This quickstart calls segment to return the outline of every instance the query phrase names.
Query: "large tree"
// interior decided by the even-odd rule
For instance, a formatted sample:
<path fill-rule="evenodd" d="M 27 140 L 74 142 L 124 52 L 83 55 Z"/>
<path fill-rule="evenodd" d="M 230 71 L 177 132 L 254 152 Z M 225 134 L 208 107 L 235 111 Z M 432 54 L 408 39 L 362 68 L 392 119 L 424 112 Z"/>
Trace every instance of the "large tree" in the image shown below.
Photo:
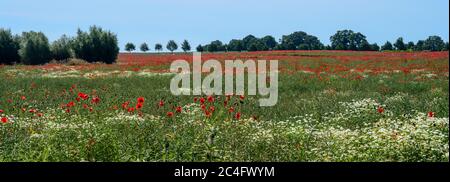
<path fill-rule="evenodd" d="M 362 50 L 365 45 L 363 45 L 367 43 L 366 36 L 362 34 L 359 32 L 355 33 L 354 31 L 350 30 L 340 30 L 332 36 L 330 37 L 331 43 L 331 47 L 336 50 Z"/>
<path fill-rule="evenodd" d="M 280 45 L 280 49 L 289 50 L 319 50 L 323 49 L 323 45 L 317 37 L 308 34 L 302 31 L 298 31 L 291 34 L 282 36 L 281 44 Z"/>
<path fill-rule="evenodd" d="M 171 40 L 167 43 L 166 48 L 173 53 L 174 51 L 178 49 L 178 45 L 177 44 L 174 40 Z"/>
<path fill-rule="evenodd" d="M 78 29 L 76 38 L 74 40 L 72 46 L 75 56 L 80 59 L 83 59 L 89 62 L 104 62 L 108 64 L 114 63 L 116 61 L 119 51 L 117 35 L 109 31 L 106 31 L 101 28 L 96 26 L 91 26 L 88 32 L 84 32 Z"/>
<path fill-rule="evenodd" d="M 21 58 L 21 62 L 24 64 L 29 65 L 35 65 L 48 63 L 51 58 L 51 54 L 50 47 L 47 37 L 41 32 L 37 32 L 32 31 L 28 32 L 23 32 L 21 37 L 20 38 L 20 45 L 19 54 Z"/>
<path fill-rule="evenodd" d="M 213 41 L 208 45 L 206 45 L 208 53 L 209 52 L 215 52 L 222 51 L 226 51 L 226 48 L 220 40 L 215 40 L 217 41 Z"/>
<path fill-rule="evenodd" d="M 12 35 L 10 30 L 2 29 L 0 27 L 0 64 L 11 64 L 15 62 L 19 62 L 20 58 L 18 53 L 19 47 L 20 49 L 19 44 Z"/>
<path fill-rule="evenodd" d="M 266 36 L 260 39 L 262 43 L 264 43 L 266 47 L 270 50 L 273 50 L 277 45 L 278 44 L 274 37 L 273 37 L 269 35 L 267 36 Z"/>
<path fill-rule="evenodd" d="M 441 37 L 439 36 L 429 36 L 424 42 L 423 48 L 424 50 L 435 51 L 441 51 L 445 49 L 445 44 Z"/>

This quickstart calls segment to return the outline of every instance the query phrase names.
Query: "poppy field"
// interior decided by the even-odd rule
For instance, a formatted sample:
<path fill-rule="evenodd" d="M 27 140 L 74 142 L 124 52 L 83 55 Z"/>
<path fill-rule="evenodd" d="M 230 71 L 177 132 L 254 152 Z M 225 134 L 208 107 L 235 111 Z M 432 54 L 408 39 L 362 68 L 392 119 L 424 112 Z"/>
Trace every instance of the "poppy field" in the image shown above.
<path fill-rule="evenodd" d="M 449 52 L 373 52 L 336 51 L 265 51 L 253 52 L 203 53 L 202 60 L 279 60 L 278 103 L 272 107 L 259 107 L 258 96 L 231 95 L 175 96 L 170 93 L 170 80 L 176 74 L 169 72 L 171 62 L 178 59 L 192 61 L 192 53 L 161 54 L 155 53 L 120 53 L 116 64 L 100 64 L 94 63 L 73 65 L 52 63 L 38 66 L 14 65 L 0 65 L 0 161 L 134 161 L 138 162 L 161 161 L 336 161 L 426 161 L 441 162 L 449 160 Z"/>

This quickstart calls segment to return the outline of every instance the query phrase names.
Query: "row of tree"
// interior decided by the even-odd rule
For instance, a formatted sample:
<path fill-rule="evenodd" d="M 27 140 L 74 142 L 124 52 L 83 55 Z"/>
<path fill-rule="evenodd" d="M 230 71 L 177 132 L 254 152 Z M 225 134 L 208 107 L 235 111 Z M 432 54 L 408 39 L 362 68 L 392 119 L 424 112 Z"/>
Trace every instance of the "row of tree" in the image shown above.
<path fill-rule="evenodd" d="M 174 40 L 170 40 L 167 44 L 166 46 L 167 50 L 171 51 L 172 52 L 178 49 L 178 45 Z M 185 39 L 181 45 L 181 49 L 185 52 L 190 51 L 191 49 L 190 43 L 186 40 Z M 125 50 L 129 52 L 136 50 L 136 46 L 132 43 L 131 44 L 130 42 L 125 44 Z M 140 51 L 145 52 L 149 51 L 151 49 L 147 46 L 149 45 L 145 42 L 140 45 Z M 163 50 L 163 47 L 161 43 L 156 43 L 154 49 L 159 52 Z"/>
<path fill-rule="evenodd" d="M 30 65 L 44 64 L 50 62 L 50 60 L 66 60 L 70 58 L 76 58 L 85 60 L 88 62 L 98 62 L 113 63 L 117 58 L 119 51 L 117 36 L 109 31 L 106 31 L 101 28 L 96 26 L 92 26 L 87 33 L 78 29 L 76 37 L 69 37 L 65 35 L 50 44 L 47 37 L 41 32 L 36 32 L 32 31 L 28 32 L 24 32 L 20 35 L 13 35 L 10 30 L 0 29 L 0 64 L 7 64 L 20 63 Z"/>
<path fill-rule="evenodd" d="M 420 40 L 416 43 L 411 41 L 407 43 L 404 42 L 402 37 L 397 39 L 394 44 L 388 41 L 380 47 L 379 45 L 375 43 L 371 44 L 367 41 L 366 36 L 359 32 L 355 32 L 351 30 L 342 30 L 337 32 L 332 36 L 330 37 L 331 45 L 324 45 L 316 36 L 310 35 L 305 32 L 299 31 L 288 35 L 284 35 L 278 42 L 270 35 L 259 38 L 252 35 L 248 35 L 242 39 L 233 39 L 227 44 L 222 43 L 220 40 L 216 40 L 206 45 L 200 45 L 196 47 L 196 50 L 200 52 L 214 52 L 237 51 L 256 51 L 279 50 L 342 50 L 365 51 L 391 51 L 395 50 L 400 51 L 438 51 L 449 50 L 449 44 L 444 42 L 440 36 L 431 36 L 424 40 Z M 167 43 L 166 48 L 172 52 L 178 49 L 178 44 L 172 40 Z M 188 41 L 184 40 L 181 47 L 184 52 L 190 51 L 191 47 Z M 127 43 L 125 46 L 125 50 L 130 52 L 135 50 L 135 45 L 131 43 Z M 142 43 L 140 49 L 141 51 L 145 52 L 149 50 L 147 43 Z M 155 45 L 155 51 L 161 51 L 163 46 L 159 43 Z"/>

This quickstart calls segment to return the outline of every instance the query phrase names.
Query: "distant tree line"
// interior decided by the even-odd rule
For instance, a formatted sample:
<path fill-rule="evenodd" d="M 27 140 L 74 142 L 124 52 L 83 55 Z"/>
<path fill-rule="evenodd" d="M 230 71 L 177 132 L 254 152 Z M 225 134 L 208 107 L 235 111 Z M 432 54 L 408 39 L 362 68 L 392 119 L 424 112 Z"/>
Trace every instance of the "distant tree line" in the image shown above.
<path fill-rule="evenodd" d="M 443 41 L 441 37 L 437 36 L 431 36 L 424 40 L 420 40 L 416 43 L 412 42 L 404 43 L 402 37 L 397 39 L 394 44 L 388 41 L 380 47 L 377 43 L 369 43 L 366 38 L 366 36 L 359 32 L 355 32 L 351 30 L 340 30 L 330 37 L 331 45 L 324 45 L 316 36 L 310 35 L 305 32 L 299 31 L 288 35 L 284 35 L 278 42 L 275 38 L 269 35 L 261 38 L 258 38 L 252 35 L 248 35 L 242 39 L 232 39 L 227 45 L 218 40 L 213 41 L 209 44 L 197 46 L 196 50 L 200 52 L 212 52 L 235 51 L 255 51 L 278 50 L 341 50 L 364 51 L 442 51 L 449 50 L 449 43 Z"/>
<path fill-rule="evenodd" d="M 52 60 L 56 60 L 60 61 L 67 60 L 71 58 L 75 58 L 82 59 L 88 62 L 95 62 L 114 63 L 117 58 L 119 51 L 117 36 L 109 31 L 106 31 L 101 28 L 96 26 L 92 26 L 87 33 L 78 29 L 76 37 L 69 37 L 65 35 L 50 44 L 44 33 L 31 31 L 29 32 L 24 32 L 20 35 L 13 35 L 10 30 L 0 28 L 0 64 L 12 64 L 17 63 L 29 65 L 36 65 L 48 63 Z"/>

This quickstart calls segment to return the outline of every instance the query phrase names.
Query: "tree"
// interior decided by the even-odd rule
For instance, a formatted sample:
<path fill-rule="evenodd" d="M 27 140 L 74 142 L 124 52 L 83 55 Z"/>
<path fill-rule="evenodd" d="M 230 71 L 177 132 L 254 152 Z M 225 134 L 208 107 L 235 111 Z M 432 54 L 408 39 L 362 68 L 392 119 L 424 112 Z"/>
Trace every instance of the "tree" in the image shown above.
<path fill-rule="evenodd" d="M 78 29 L 76 37 L 72 43 L 72 48 L 74 52 L 76 58 L 83 59 L 89 62 L 94 62 L 98 61 L 110 64 L 115 62 L 117 58 L 119 51 L 117 35 L 109 31 L 105 31 L 101 28 L 96 26 L 91 26 L 88 32 L 84 32 Z"/>
<path fill-rule="evenodd" d="M 188 41 L 186 40 L 184 40 L 181 46 L 182 50 L 185 52 L 186 52 L 191 50 L 191 47 Z"/>
<path fill-rule="evenodd" d="M 423 48 L 424 50 L 435 51 L 441 51 L 445 49 L 445 44 L 441 37 L 437 36 L 429 36 L 424 42 Z"/>
<path fill-rule="evenodd" d="M 35 65 L 44 64 L 49 62 L 51 58 L 51 53 L 49 43 L 47 37 L 41 32 L 37 32 L 32 31 L 28 32 L 23 32 L 21 37 L 20 38 L 20 45 L 19 54 L 21 58 L 22 63 L 28 65 Z"/>
<path fill-rule="evenodd" d="M 330 37 L 331 43 L 332 48 L 336 50 L 362 50 L 365 45 L 363 45 L 367 43 L 366 36 L 358 32 L 356 34 L 354 31 L 350 30 L 340 30 L 332 36 Z"/>
<path fill-rule="evenodd" d="M 173 53 L 173 51 L 177 50 L 178 49 L 178 45 L 177 44 L 174 40 L 171 40 L 167 43 L 166 48 Z"/>
<path fill-rule="evenodd" d="M 411 41 L 407 43 L 406 48 L 406 49 L 412 51 L 410 50 L 414 50 L 415 46 L 414 42 Z"/>
<path fill-rule="evenodd" d="M 265 45 L 269 50 L 273 50 L 277 45 L 278 44 L 274 37 L 273 37 L 269 35 L 267 36 L 266 36 L 260 39 Z"/>
<path fill-rule="evenodd" d="M 281 46 L 277 48 L 281 48 L 283 50 L 318 50 L 323 49 L 324 46 L 317 37 L 308 34 L 302 31 L 298 31 L 291 34 L 282 36 L 281 42 Z"/>
<path fill-rule="evenodd" d="M 158 51 L 158 52 L 163 50 L 163 48 L 162 44 L 158 43 L 156 43 L 155 46 L 155 50 Z"/>
<path fill-rule="evenodd" d="M 388 51 L 393 50 L 393 46 L 388 40 L 381 48 L 382 51 Z"/>
<path fill-rule="evenodd" d="M 127 43 L 125 46 L 125 50 L 129 52 L 136 50 L 135 49 L 135 45 L 132 43 Z"/>
<path fill-rule="evenodd" d="M 371 44 L 370 47 L 371 47 L 370 50 L 373 51 L 380 51 L 380 48 L 377 43 L 373 43 L 375 44 Z"/>
<path fill-rule="evenodd" d="M 425 41 L 421 40 L 419 40 L 414 47 L 414 50 L 417 51 L 423 51 L 424 49 L 424 47 Z"/>
<path fill-rule="evenodd" d="M 196 49 L 198 52 L 203 52 L 204 50 L 203 46 L 201 44 L 197 46 Z"/>
<path fill-rule="evenodd" d="M 226 49 L 222 42 L 219 40 L 215 40 L 217 41 L 212 41 L 209 45 L 205 46 L 207 47 L 207 51 L 210 52 L 212 52 L 225 51 Z"/>
<path fill-rule="evenodd" d="M 0 27 L 0 64 L 11 64 L 15 62 L 19 62 L 20 58 L 18 52 L 20 47 L 19 46 L 19 42 L 15 40 L 10 30 L 2 29 Z"/>
<path fill-rule="evenodd" d="M 254 39 L 249 42 L 248 41 L 248 45 L 247 50 L 250 51 L 265 51 L 269 49 L 260 39 Z"/>
<path fill-rule="evenodd" d="M 148 47 L 147 43 L 143 43 L 140 45 L 140 49 L 142 52 L 146 52 L 149 51 L 149 47 Z"/>
<path fill-rule="evenodd" d="M 406 46 L 404 42 L 402 37 L 399 37 L 394 44 L 396 50 L 400 50 L 402 51 L 406 50 Z"/>
<path fill-rule="evenodd" d="M 364 41 L 361 43 L 361 47 L 357 50 L 362 51 L 371 51 L 371 46 L 368 41 Z"/>
<path fill-rule="evenodd" d="M 445 50 L 448 51 L 449 51 L 449 42 L 446 42 L 445 45 Z"/>
<path fill-rule="evenodd" d="M 244 46 L 243 46 L 244 44 L 242 40 L 233 39 L 229 42 L 228 46 L 228 50 L 231 51 L 239 51 L 239 52 L 243 50 L 244 50 Z"/>
<path fill-rule="evenodd" d="M 247 35 L 247 36 L 243 38 L 242 43 L 243 43 L 242 47 L 243 45 L 243 50 L 247 50 L 248 47 L 250 42 L 258 38 L 254 37 L 256 36 L 251 35 Z"/>
<path fill-rule="evenodd" d="M 50 48 L 52 56 L 53 59 L 58 60 L 66 60 L 72 57 L 71 48 L 71 39 L 66 36 L 67 35 L 62 35 L 61 38 L 60 38 L 52 43 Z"/>

